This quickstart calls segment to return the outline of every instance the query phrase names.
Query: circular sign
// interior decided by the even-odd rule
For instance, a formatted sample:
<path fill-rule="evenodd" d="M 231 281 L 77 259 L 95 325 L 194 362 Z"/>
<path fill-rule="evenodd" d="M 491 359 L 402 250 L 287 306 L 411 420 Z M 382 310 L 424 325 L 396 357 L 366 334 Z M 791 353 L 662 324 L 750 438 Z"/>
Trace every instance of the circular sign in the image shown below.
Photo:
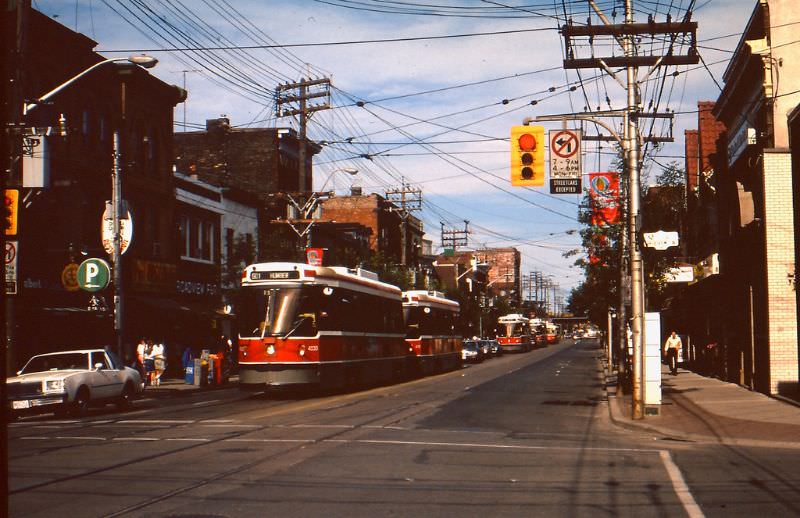
<path fill-rule="evenodd" d="M 551 141 L 551 152 L 555 153 L 558 157 L 565 158 L 570 158 L 578 152 L 579 146 L 577 134 L 568 130 L 556 132 Z"/>
<path fill-rule="evenodd" d="M 63 268 L 61 275 L 61 280 L 62 284 L 67 291 L 77 291 L 79 288 L 77 279 L 78 263 L 69 263 Z"/>
<path fill-rule="evenodd" d="M 77 283 L 80 289 L 91 292 L 95 292 L 105 288 L 109 284 L 111 270 L 109 265 L 106 261 L 96 258 L 90 258 L 82 262 L 77 270 Z"/>
<path fill-rule="evenodd" d="M 16 248 L 16 243 L 11 241 L 5 241 L 5 264 L 8 265 L 13 263 L 16 258 L 17 251 Z"/>

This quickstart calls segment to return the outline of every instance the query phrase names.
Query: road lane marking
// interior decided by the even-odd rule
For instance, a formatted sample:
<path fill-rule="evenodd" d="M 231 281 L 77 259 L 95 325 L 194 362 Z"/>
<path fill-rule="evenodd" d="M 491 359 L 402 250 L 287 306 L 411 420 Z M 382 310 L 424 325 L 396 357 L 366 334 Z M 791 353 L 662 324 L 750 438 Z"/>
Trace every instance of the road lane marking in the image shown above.
<path fill-rule="evenodd" d="M 395 445 L 430 446 L 453 447 L 464 447 L 525 450 L 544 450 L 608 452 L 627 452 L 650 453 L 659 453 L 663 450 L 653 449 L 631 448 L 614 448 L 580 447 L 540 446 L 518 445 L 490 444 L 449 442 L 409 441 L 392 440 L 348 439 L 324 439 L 319 442 L 351 443 Z"/>
<path fill-rule="evenodd" d="M 201 402 L 192 403 L 191 407 L 192 406 L 196 406 L 205 405 L 218 402 L 222 400 L 217 399 L 216 400 L 200 401 Z"/>
<path fill-rule="evenodd" d="M 38 436 L 23 436 L 18 438 L 21 440 L 50 440 L 53 438 L 48 437 Z"/>
<path fill-rule="evenodd" d="M 336 425 L 330 424 L 332 425 L 318 424 L 295 424 L 288 427 L 293 428 L 313 428 L 330 429 L 328 428 L 337 429 L 353 429 L 357 427 L 354 425 Z"/>
<path fill-rule="evenodd" d="M 313 443 L 318 441 L 311 439 L 257 439 L 235 438 L 229 439 L 223 439 L 222 442 L 247 442 L 270 443 Z"/>
<path fill-rule="evenodd" d="M 210 419 L 201 421 L 203 423 L 230 423 L 235 422 L 234 420 L 230 419 Z"/>
<path fill-rule="evenodd" d="M 116 423 L 119 424 L 192 424 L 196 422 L 196 420 L 165 420 L 145 419 L 140 420 L 121 420 Z"/>
<path fill-rule="evenodd" d="M 85 440 L 104 441 L 107 439 L 103 437 L 81 436 L 55 436 L 54 439 L 63 440 Z"/>
<path fill-rule="evenodd" d="M 264 427 L 260 425 L 236 424 L 199 424 L 198 427 L 215 428 L 236 428 L 253 429 L 257 429 Z"/>
<path fill-rule="evenodd" d="M 165 438 L 164 441 L 174 441 L 195 442 L 210 442 L 211 440 L 212 439 L 204 438 Z"/>
<path fill-rule="evenodd" d="M 675 464 L 669 451 L 660 449 L 659 454 L 672 483 L 674 491 L 681 502 L 687 514 L 690 518 L 702 518 L 705 516 L 701 509 L 693 497 L 678 466 Z"/>
<path fill-rule="evenodd" d="M 111 440 L 116 441 L 158 441 L 162 440 L 160 438 L 146 437 L 116 437 L 111 439 Z"/>

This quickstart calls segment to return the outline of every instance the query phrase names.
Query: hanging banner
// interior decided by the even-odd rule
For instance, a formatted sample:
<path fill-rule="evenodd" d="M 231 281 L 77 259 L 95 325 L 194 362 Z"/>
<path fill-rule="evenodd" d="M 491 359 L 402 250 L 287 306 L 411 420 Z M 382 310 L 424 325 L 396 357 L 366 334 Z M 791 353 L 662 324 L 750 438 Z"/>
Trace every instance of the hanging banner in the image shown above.
<path fill-rule="evenodd" d="M 620 202 L 619 173 L 613 172 L 596 172 L 594 173 L 589 173 L 589 194 L 591 202 L 591 224 L 595 226 L 602 226 L 619 223 L 620 216 L 619 211 Z"/>

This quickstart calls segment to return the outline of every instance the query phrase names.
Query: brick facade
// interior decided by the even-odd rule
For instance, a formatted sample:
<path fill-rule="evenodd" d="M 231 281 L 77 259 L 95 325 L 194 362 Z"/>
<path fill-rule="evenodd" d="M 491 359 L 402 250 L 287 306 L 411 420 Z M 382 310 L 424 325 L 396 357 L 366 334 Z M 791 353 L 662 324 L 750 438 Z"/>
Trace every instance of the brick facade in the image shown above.
<path fill-rule="evenodd" d="M 794 214 L 792 188 L 791 154 L 785 149 L 765 149 L 763 154 L 764 168 L 763 178 L 765 203 L 764 212 L 766 267 L 766 293 L 769 310 L 767 326 L 769 338 L 769 374 L 770 392 L 775 394 L 785 392 L 787 387 L 796 388 L 798 375 L 797 313 L 795 293 L 789 277 L 794 273 L 795 263 Z"/>

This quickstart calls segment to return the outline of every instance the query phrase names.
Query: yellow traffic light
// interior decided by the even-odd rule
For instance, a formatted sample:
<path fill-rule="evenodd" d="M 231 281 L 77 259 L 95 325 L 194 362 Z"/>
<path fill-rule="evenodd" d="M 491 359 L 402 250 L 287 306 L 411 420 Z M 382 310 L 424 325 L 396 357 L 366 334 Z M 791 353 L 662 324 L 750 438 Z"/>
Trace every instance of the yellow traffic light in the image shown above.
<path fill-rule="evenodd" d="M 513 186 L 525 186 L 540 187 L 545 185 L 545 158 L 544 151 L 545 145 L 544 126 L 523 126 L 512 126 L 511 131 L 511 182 Z"/>
<path fill-rule="evenodd" d="M 5 210 L 4 225 L 5 235 L 17 235 L 17 221 L 19 197 L 19 190 L 15 189 L 5 189 Z"/>

